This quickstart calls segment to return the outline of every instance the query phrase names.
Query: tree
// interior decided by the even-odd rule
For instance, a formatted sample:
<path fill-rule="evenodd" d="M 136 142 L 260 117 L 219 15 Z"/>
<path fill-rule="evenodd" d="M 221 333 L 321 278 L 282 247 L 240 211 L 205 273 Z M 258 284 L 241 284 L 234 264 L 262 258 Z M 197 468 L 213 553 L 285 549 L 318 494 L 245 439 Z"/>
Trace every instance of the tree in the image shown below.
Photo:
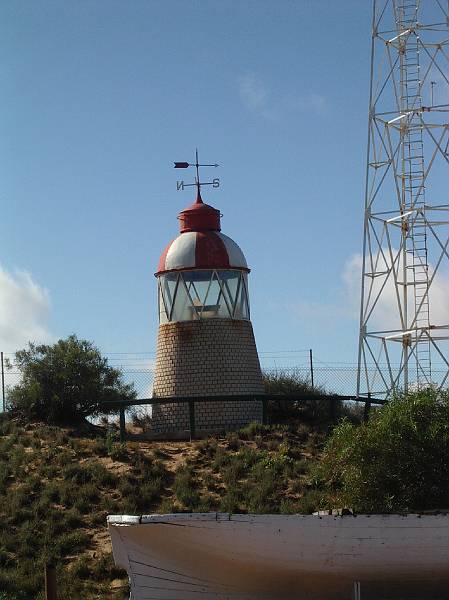
<path fill-rule="evenodd" d="M 133 384 L 123 383 L 121 371 L 108 365 L 108 361 L 90 341 L 78 339 L 76 335 L 71 335 L 67 339 L 61 340 L 52 345 L 37 345 L 30 343 L 28 348 L 17 352 L 15 356 L 15 365 L 21 373 L 21 382 L 8 392 L 8 403 L 11 411 L 25 418 L 43 421 L 50 423 L 82 423 L 87 417 L 112 412 L 103 406 L 104 402 L 122 399 L 129 400 L 135 399 L 136 395 Z"/>
<path fill-rule="evenodd" d="M 404 512 L 449 508 L 449 393 L 427 389 L 408 394 L 399 395 L 387 405 L 376 411 L 368 423 L 356 426 L 345 420 L 334 430 L 326 445 L 324 454 L 316 473 L 318 487 L 327 492 L 328 502 L 334 507 L 351 507 L 360 512 Z"/>

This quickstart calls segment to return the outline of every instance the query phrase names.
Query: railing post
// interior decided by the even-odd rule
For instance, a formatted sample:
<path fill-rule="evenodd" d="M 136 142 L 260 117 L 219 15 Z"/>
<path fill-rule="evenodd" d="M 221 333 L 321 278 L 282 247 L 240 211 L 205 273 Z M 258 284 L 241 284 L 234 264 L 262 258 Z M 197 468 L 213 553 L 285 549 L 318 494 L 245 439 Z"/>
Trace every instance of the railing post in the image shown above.
<path fill-rule="evenodd" d="M 353 592 L 352 596 L 353 600 L 361 600 L 361 586 L 359 581 L 355 581 L 353 584 Z"/>
<path fill-rule="evenodd" d="M 364 422 L 367 422 L 369 419 L 370 412 L 371 406 L 371 394 L 372 393 L 368 392 L 368 397 L 366 401 L 365 400 L 364 413 L 364 418 L 363 416 Z"/>
<path fill-rule="evenodd" d="M 3 412 L 7 411 L 6 410 L 5 388 L 4 375 L 4 356 L 2 351 L 1 354 L 1 368 L 2 388 L 2 394 Z"/>
<path fill-rule="evenodd" d="M 124 406 L 120 406 L 119 413 L 120 434 L 120 442 L 124 442 L 126 437 L 126 427 L 125 414 L 125 410 Z"/>
<path fill-rule="evenodd" d="M 190 441 L 192 441 L 195 437 L 195 432 L 196 434 L 195 427 L 195 403 L 193 399 L 188 400 L 189 410 L 189 415 L 190 437 Z"/>
<path fill-rule="evenodd" d="M 337 404 L 337 398 L 334 396 L 333 395 L 330 399 L 330 415 L 331 421 L 333 424 L 336 420 L 336 416 L 337 410 L 336 412 Z"/>
<path fill-rule="evenodd" d="M 44 572 L 45 584 L 45 600 L 57 600 L 57 590 L 56 571 L 54 566 L 49 564 L 45 566 Z"/>

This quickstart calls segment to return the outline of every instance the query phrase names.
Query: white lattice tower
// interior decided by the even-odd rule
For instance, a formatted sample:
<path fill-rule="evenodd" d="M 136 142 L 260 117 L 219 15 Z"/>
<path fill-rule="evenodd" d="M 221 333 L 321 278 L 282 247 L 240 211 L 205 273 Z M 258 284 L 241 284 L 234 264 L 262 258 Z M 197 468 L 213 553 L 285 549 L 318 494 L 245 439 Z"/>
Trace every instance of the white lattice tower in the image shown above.
<path fill-rule="evenodd" d="M 396 390 L 430 386 L 445 387 L 449 373 L 449 299 L 445 299 L 445 289 L 449 293 L 449 202 L 449 153 L 449 3 L 438 0 L 386 0 L 373 5 L 371 75 L 361 304 L 357 395 L 389 396 Z"/>

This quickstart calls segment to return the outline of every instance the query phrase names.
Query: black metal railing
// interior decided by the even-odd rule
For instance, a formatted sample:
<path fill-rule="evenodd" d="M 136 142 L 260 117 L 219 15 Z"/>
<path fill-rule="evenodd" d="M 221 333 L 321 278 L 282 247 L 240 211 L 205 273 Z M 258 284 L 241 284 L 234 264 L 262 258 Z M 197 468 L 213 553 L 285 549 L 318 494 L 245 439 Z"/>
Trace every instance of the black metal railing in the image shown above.
<path fill-rule="evenodd" d="M 120 435 L 120 441 L 126 440 L 126 409 L 134 406 L 188 403 L 189 412 L 189 429 L 190 441 L 196 437 L 195 403 L 220 402 L 262 401 L 262 420 L 263 424 L 268 424 L 268 405 L 269 401 L 297 403 L 329 401 L 330 417 L 332 421 L 336 416 L 338 404 L 342 402 L 360 402 L 364 404 L 364 419 L 368 419 L 371 405 L 383 405 L 388 402 L 384 399 L 337 395 L 314 396 L 277 394 L 258 394 L 254 395 L 230 395 L 208 396 L 162 397 L 133 400 L 117 400 L 104 403 L 103 407 L 111 409 L 116 407 L 119 413 Z"/>

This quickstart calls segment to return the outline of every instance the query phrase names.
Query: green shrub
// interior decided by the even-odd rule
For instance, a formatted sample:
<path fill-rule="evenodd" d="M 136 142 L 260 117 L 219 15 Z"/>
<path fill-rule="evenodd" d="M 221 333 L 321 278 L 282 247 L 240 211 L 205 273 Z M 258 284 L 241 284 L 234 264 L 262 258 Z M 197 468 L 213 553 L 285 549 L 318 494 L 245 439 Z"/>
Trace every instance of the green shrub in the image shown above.
<path fill-rule="evenodd" d="M 236 485 L 239 479 L 241 479 L 245 473 L 244 464 L 239 460 L 232 460 L 228 466 L 223 469 L 221 473 L 223 481 L 228 487 Z"/>
<path fill-rule="evenodd" d="M 116 434 L 112 431 L 108 431 L 105 441 L 105 445 L 107 454 L 114 460 L 118 461 L 127 460 L 128 456 L 126 445 L 124 442 L 119 442 Z"/>
<path fill-rule="evenodd" d="M 273 468 L 268 468 L 261 463 L 254 467 L 253 476 L 248 484 L 248 489 L 245 494 L 245 499 L 248 511 L 252 513 L 274 513 L 279 512 L 279 504 L 275 496 L 280 486 L 280 477 Z"/>
<path fill-rule="evenodd" d="M 358 511 L 371 512 L 416 511 L 449 507 L 449 470 L 447 466 L 449 451 L 449 396 L 447 392 L 439 394 L 430 389 L 399 396 L 374 414 L 368 423 L 356 426 L 345 420 L 336 428 L 326 444 L 323 458 L 317 470 L 317 484 L 328 493 L 328 497 L 333 506 L 353 508 Z"/>
<path fill-rule="evenodd" d="M 214 471 L 218 472 L 225 465 L 229 462 L 230 458 L 229 454 L 223 447 L 219 446 L 216 449 L 214 459 L 212 463 L 212 467 Z"/>
<path fill-rule="evenodd" d="M 163 488 L 162 479 L 156 478 L 154 479 L 146 480 L 139 485 L 138 492 L 138 497 L 137 495 L 139 509 L 143 510 L 148 512 L 150 507 L 153 505 L 156 500 L 159 500 Z"/>
<path fill-rule="evenodd" d="M 321 424 L 338 420 L 342 412 L 342 402 L 337 400 L 330 400 L 331 394 L 329 394 L 321 387 L 312 387 L 309 380 L 296 371 L 279 371 L 263 373 L 265 392 L 271 395 L 280 395 L 279 399 L 270 400 L 268 404 L 268 411 L 270 422 L 281 421 L 301 418 Z M 295 395 L 299 400 L 293 401 L 282 399 L 282 395 Z"/>
<path fill-rule="evenodd" d="M 111 554 L 103 554 L 95 561 L 92 567 L 92 573 L 95 579 L 99 581 L 109 580 L 122 578 L 127 578 L 127 574 L 126 571 L 116 566 L 114 562 Z"/>
<path fill-rule="evenodd" d="M 97 455 L 95 456 L 106 457 L 108 454 L 108 447 L 104 438 L 98 437 L 92 442 L 91 447 L 92 454 Z"/>
<path fill-rule="evenodd" d="M 84 550 L 88 545 L 90 541 L 89 535 L 82 531 L 74 531 L 65 533 L 58 538 L 57 543 L 59 551 L 63 557 L 68 554 L 74 554 L 80 550 Z"/>
<path fill-rule="evenodd" d="M 6 492 L 7 487 L 10 482 L 10 473 L 11 475 L 10 469 L 7 463 L 5 462 L 0 462 L 0 494 Z"/>
<path fill-rule="evenodd" d="M 136 480 L 128 474 L 119 479 L 118 488 L 123 498 L 132 497 L 135 495 L 136 489 Z"/>
<path fill-rule="evenodd" d="M 226 439 L 228 444 L 228 448 L 232 450 L 237 450 L 240 448 L 241 444 L 238 433 L 236 432 L 230 432 L 226 435 Z"/>
<path fill-rule="evenodd" d="M 297 509 L 299 513 L 304 514 L 311 514 L 327 506 L 328 498 L 326 494 L 321 490 L 313 488 L 309 488 L 300 499 L 298 503 Z"/>
<path fill-rule="evenodd" d="M 16 594 L 5 591 L 0 591 L 0 600 L 20 600 L 18 596 Z M 0 581 L 0 586 L 1 584 L 1 579 Z M 23 595 L 22 598 L 24 598 Z"/>
<path fill-rule="evenodd" d="M 232 487 L 227 489 L 224 495 L 222 496 L 220 504 L 220 512 L 226 512 L 231 513 L 238 512 L 240 508 L 241 498 L 241 492 L 238 488 Z"/>
<path fill-rule="evenodd" d="M 71 574 L 76 578 L 84 580 L 89 578 L 91 574 L 91 570 L 89 564 L 89 562 L 86 556 L 82 556 L 76 560 L 71 569 Z"/>
<path fill-rule="evenodd" d="M 189 510 L 194 510 L 200 502 L 200 498 L 193 470 L 188 465 L 182 465 L 176 472 L 173 484 L 173 490 L 178 500 Z"/>
<path fill-rule="evenodd" d="M 91 506 L 99 501 L 100 496 L 100 492 L 97 486 L 93 483 L 88 483 L 79 487 L 76 500 L 75 507 L 79 507 L 79 502 L 84 502 Z M 81 512 L 86 512 L 80 508 Z"/>
<path fill-rule="evenodd" d="M 286 514 L 290 515 L 299 513 L 298 512 L 298 507 L 297 503 L 296 503 L 291 500 L 287 498 L 283 498 L 280 503 L 279 509 L 279 513 L 282 514 Z"/>
<path fill-rule="evenodd" d="M 154 448 L 153 451 L 153 457 L 157 459 L 163 459 L 167 458 L 167 454 L 159 448 Z"/>
<path fill-rule="evenodd" d="M 240 429 L 238 432 L 239 437 L 244 440 L 253 440 L 257 436 L 267 431 L 267 427 L 257 422 L 251 422 L 245 427 Z"/>
<path fill-rule="evenodd" d="M 206 438 L 202 440 L 198 441 L 197 446 L 199 452 L 204 456 L 209 458 L 213 457 L 216 453 L 218 446 L 218 442 L 216 438 L 210 437 L 211 438 Z"/>
<path fill-rule="evenodd" d="M 12 419 L 8 413 L 0 413 L 0 436 L 9 435 L 18 431 L 18 424 Z"/>

